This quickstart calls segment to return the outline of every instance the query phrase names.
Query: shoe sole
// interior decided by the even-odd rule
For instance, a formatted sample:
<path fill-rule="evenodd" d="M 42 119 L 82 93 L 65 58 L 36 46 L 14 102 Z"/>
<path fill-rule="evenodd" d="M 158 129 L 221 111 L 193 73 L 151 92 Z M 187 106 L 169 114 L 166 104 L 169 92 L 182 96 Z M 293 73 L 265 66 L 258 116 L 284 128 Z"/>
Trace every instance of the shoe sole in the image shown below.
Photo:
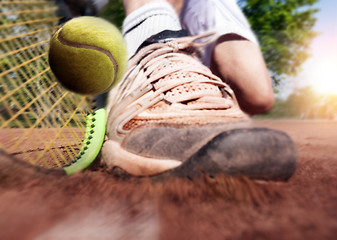
<path fill-rule="evenodd" d="M 161 176 L 170 175 L 193 178 L 199 177 L 206 173 L 212 176 L 222 173 L 231 176 L 243 175 L 253 179 L 257 179 L 279 181 L 287 181 L 294 173 L 298 164 L 298 158 L 296 148 L 294 143 L 286 133 L 280 131 L 263 128 L 247 128 L 243 129 L 235 129 L 223 132 L 219 134 L 211 140 L 180 166 L 165 173 Z"/>

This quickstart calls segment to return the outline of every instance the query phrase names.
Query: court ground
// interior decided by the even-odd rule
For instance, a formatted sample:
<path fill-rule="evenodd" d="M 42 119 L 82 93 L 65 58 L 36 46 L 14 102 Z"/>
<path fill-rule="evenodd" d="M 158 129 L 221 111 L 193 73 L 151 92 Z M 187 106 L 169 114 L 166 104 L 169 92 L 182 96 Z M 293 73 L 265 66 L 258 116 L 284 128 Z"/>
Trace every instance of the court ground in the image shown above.
<path fill-rule="evenodd" d="M 233 178 L 224 176 L 218 176 L 214 178 L 205 177 L 196 182 L 185 179 L 168 179 L 162 182 L 152 182 L 147 179 L 133 179 L 114 176 L 98 168 L 68 177 L 46 171 L 28 167 L 11 159 L 4 154 L 0 154 L 0 239 L 151 239 L 243 239 L 247 240 L 252 239 L 336 239 L 337 233 L 337 121 L 310 121 L 278 120 L 276 121 L 256 121 L 258 125 L 265 126 L 286 131 L 296 143 L 300 160 L 299 167 L 294 176 L 287 182 L 256 182 L 240 177 Z"/>

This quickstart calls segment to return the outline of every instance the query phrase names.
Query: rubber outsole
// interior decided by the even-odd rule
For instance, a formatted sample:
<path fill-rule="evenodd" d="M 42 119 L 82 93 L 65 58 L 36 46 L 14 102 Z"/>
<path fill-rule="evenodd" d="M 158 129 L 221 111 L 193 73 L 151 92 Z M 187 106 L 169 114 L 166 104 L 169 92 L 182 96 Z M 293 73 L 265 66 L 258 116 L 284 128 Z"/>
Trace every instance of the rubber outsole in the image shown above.
<path fill-rule="evenodd" d="M 286 133 L 279 131 L 266 128 L 245 128 L 243 129 L 235 129 L 223 132 L 217 135 L 180 166 L 167 172 L 162 174 L 162 176 L 169 175 L 192 178 L 199 177 L 205 173 L 211 175 L 216 175 L 221 173 L 231 176 L 243 175 L 253 179 L 257 179 L 277 181 L 286 181 L 293 175 L 297 168 L 298 162 L 298 154 L 294 143 Z"/>

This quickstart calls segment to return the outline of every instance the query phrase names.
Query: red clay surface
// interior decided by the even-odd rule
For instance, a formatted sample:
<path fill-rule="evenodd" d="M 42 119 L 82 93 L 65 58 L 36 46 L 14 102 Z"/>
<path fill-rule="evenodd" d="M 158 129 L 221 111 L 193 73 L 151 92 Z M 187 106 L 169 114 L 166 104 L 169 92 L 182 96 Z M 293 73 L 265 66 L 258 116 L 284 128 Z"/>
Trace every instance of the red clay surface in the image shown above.
<path fill-rule="evenodd" d="M 337 235 L 337 122 L 325 121 L 258 121 L 257 124 L 286 131 L 294 140 L 298 148 L 300 163 L 295 175 L 287 182 L 257 182 L 241 177 L 218 176 L 212 179 L 206 177 L 198 181 L 192 181 L 185 179 L 169 179 L 163 182 L 151 182 L 147 179 L 130 179 L 118 178 L 98 168 L 68 177 L 59 174 L 33 168 L 12 159 L 3 153 L 0 156 L 0 239 L 151 239 L 300 239 L 336 239 Z"/>

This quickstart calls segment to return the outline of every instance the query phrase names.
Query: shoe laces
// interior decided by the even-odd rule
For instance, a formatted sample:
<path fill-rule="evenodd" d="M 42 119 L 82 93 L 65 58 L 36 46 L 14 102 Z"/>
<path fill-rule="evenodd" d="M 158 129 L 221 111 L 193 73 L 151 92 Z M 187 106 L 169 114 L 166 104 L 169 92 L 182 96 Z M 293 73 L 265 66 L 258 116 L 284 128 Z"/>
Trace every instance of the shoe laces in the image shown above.
<path fill-rule="evenodd" d="M 216 39 L 215 33 L 206 33 L 199 36 L 178 38 L 165 43 L 153 43 L 143 48 L 132 58 L 128 61 L 128 69 L 120 83 L 113 89 L 109 92 L 109 101 L 107 109 L 108 113 L 108 126 L 109 138 L 119 139 L 130 131 L 123 127 L 131 120 L 145 111 L 155 107 L 160 101 L 171 107 L 172 111 L 160 112 L 161 116 L 169 118 L 175 116 L 183 116 L 187 114 L 192 115 L 203 110 L 225 110 L 238 105 L 234 94 L 231 88 L 199 61 L 198 56 L 199 50 Z"/>

